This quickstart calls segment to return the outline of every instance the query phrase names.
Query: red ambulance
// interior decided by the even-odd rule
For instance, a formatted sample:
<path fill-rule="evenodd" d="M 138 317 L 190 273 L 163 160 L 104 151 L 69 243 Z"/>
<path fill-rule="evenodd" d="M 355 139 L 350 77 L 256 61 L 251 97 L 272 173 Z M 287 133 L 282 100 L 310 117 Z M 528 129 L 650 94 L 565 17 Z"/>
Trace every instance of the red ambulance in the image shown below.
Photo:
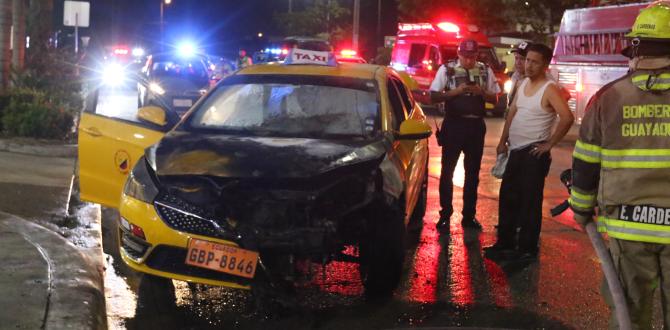
<path fill-rule="evenodd" d="M 502 91 L 504 83 L 510 78 L 504 73 L 505 64 L 500 62 L 492 45 L 476 25 L 446 21 L 436 23 L 399 23 L 397 37 L 393 48 L 390 66 L 399 71 L 404 71 L 416 81 L 420 89 L 428 90 L 439 66 L 450 60 L 457 60 L 457 47 L 462 39 L 475 39 L 479 45 L 479 61 L 483 62 L 490 66 L 495 73 Z M 503 114 L 506 104 L 506 96 L 499 97 L 499 102 L 495 105 L 487 103 L 487 111 L 499 114 Z"/>

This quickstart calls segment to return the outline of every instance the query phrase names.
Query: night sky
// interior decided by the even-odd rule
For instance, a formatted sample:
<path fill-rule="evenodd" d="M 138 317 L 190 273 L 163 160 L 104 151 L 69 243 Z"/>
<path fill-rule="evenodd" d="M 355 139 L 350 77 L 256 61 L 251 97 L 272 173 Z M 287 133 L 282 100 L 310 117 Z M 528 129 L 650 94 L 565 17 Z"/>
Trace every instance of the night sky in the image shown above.
<path fill-rule="evenodd" d="M 281 40 L 283 36 L 273 21 L 273 12 L 287 11 L 289 0 L 172 0 L 171 5 L 166 5 L 164 14 L 165 38 L 166 43 L 177 43 L 182 40 L 189 39 L 195 40 L 210 53 L 229 56 L 236 53 L 240 47 L 253 50 L 267 47 L 273 40 Z M 141 45 L 147 47 L 153 47 L 159 35 L 160 0 L 91 0 L 91 28 L 82 30 L 82 35 L 89 35 L 101 45 L 118 44 Z M 367 51 L 369 56 L 373 56 L 376 32 L 377 0 L 361 0 L 361 39 L 363 44 L 361 51 Z M 395 35 L 396 23 L 395 0 L 382 0 L 382 35 Z M 63 0 L 55 1 L 57 19 L 56 23 L 61 25 Z M 294 10 L 298 10 L 311 0 L 293 0 Z M 353 0 L 340 0 L 341 5 L 353 9 Z M 257 38 L 258 32 L 263 32 L 264 38 Z"/>

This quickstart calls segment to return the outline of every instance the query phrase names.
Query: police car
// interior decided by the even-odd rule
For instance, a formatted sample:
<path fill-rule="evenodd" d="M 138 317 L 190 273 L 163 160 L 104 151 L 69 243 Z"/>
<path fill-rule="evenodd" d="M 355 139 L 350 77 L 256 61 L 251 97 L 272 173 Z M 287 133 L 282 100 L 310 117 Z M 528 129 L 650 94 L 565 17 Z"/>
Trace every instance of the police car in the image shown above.
<path fill-rule="evenodd" d="M 315 263 L 325 265 L 339 259 L 357 263 L 367 295 L 388 295 L 398 286 L 403 265 L 405 235 L 408 226 L 421 224 L 426 206 L 429 125 L 423 112 L 393 69 L 377 65 L 337 63 L 332 52 L 293 49 L 283 64 L 257 65 L 245 68 L 224 79 L 202 98 L 173 129 L 166 122 L 166 110 L 154 105 L 138 109 L 139 123 L 121 122 L 84 112 L 80 126 L 80 176 L 81 198 L 119 209 L 118 236 L 120 255 L 126 264 L 156 281 L 171 279 L 243 289 L 283 287 L 309 281 L 312 274 L 299 265 Z M 352 246 L 360 248 L 357 255 L 345 254 Z M 96 139 L 87 135 L 96 124 Z"/>

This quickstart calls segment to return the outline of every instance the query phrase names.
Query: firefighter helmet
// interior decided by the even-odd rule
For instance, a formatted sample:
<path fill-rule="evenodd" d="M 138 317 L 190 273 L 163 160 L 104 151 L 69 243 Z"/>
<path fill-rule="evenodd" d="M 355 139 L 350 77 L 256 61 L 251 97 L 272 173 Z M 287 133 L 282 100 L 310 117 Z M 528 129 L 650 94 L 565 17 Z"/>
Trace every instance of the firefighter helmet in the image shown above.
<path fill-rule="evenodd" d="M 670 41 L 670 1 L 657 1 L 640 11 L 635 21 L 631 32 L 626 35 L 627 37 L 634 38 L 645 39 L 666 40 Z"/>

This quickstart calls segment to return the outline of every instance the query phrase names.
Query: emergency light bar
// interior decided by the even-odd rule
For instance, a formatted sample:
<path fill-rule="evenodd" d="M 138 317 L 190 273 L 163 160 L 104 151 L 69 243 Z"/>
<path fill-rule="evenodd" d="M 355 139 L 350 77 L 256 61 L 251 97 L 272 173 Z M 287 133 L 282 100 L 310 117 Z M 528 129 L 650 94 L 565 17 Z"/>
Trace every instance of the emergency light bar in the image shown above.
<path fill-rule="evenodd" d="M 117 55 L 127 55 L 129 52 L 130 51 L 126 48 L 115 48 L 113 52 Z"/>
<path fill-rule="evenodd" d="M 460 28 L 455 24 L 450 22 L 441 22 L 437 24 L 438 28 L 439 28 L 445 32 L 452 33 L 456 33 L 460 32 Z"/>
<path fill-rule="evenodd" d="M 417 31 L 426 30 L 435 31 L 434 26 L 430 23 L 399 23 L 398 26 L 398 30 L 401 31 Z"/>

